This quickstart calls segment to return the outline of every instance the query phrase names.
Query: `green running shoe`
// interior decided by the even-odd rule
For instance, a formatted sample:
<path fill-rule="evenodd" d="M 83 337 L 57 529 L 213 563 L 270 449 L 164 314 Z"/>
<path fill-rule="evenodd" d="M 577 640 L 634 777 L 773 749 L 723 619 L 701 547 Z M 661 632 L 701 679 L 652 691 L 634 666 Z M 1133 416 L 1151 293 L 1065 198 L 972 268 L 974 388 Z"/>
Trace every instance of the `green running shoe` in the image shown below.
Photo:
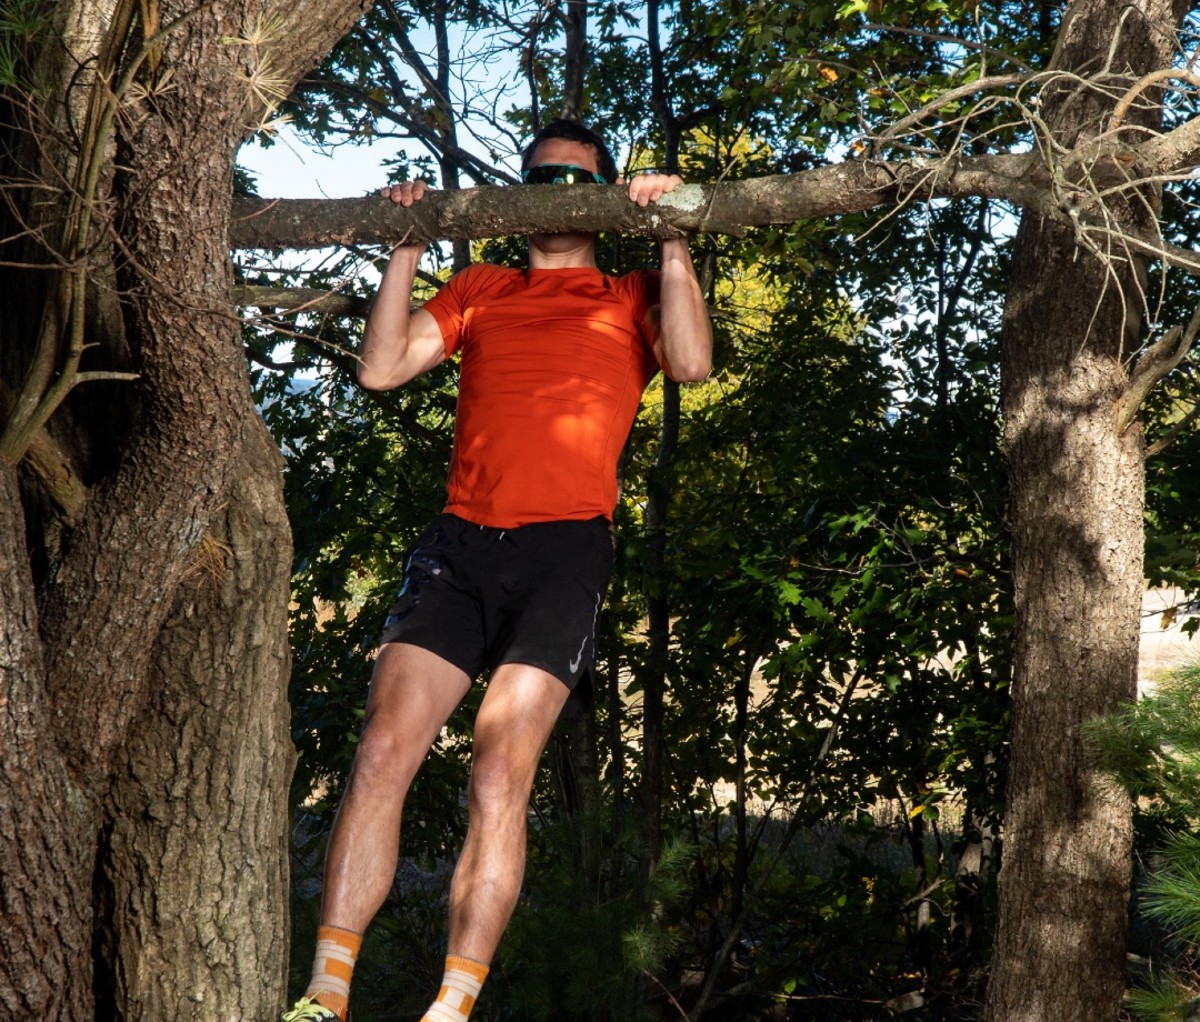
<path fill-rule="evenodd" d="M 301 997 L 290 1010 L 283 1012 L 280 1017 L 280 1022 L 342 1022 L 336 1013 L 307 997 Z"/>

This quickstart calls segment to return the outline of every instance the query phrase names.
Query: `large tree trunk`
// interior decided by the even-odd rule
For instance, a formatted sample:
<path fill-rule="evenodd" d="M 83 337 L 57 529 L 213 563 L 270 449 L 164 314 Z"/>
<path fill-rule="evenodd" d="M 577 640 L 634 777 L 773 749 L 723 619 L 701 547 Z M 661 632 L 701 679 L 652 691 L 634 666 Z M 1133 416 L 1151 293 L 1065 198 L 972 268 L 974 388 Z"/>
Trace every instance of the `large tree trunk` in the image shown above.
<path fill-rule="evenodd" d="M 1140 332 L 1137 266 L 1118 260 L 1107 265 L 1077 247 L 1069 230 L 1027 213 L 1019 229 L 1002 337 L 1003 402 L 1011 487 L 1016 620 L 1012 752 L 1000 889 L 999 928 L 986 1017 L 993 1022 L 1097 1022 L 1116 1019 L 1124 990 L 1126 911 L 1130 877 L 1131 822 L 1129 801 L 1093 769 L 1079 726 L 1135 696 L 1143 547 L 1143 455 L 1140 428 L 1118 434 L 1116 408 L 1129 382 L 1127 366 Z M 1105 131 L 1114 101 L 1136 78 L 1169 63 L 1176 26 L 1187 5 L 1174 0 L 1077 0 L 1069 6 L 1053 62 L 1054 69 L 1091 72 L 1111 52 L 1111 94 L 1080 90 L 1070 81 L 1046 90 L 1042 108 L 1059 141 L 1069 146 Z M 1140 208 L 1113 203 L 1110 213 L 1124 224 L 1146 215 Z M 1130 115 L 1133 123 L 1156 125 L 1158 110 L 1146 106 Z"/>
<path fill-rule="evenodd" d="M 228 241 L 233 155 L 256 113 L 246 81 L 273 50 L 272 72 L 293 81 L 361 15 L 362 2 L 300 0 L 271 18 L 265 0 L 72 2 L 46 5 L 58 20 L 37 66 L 59 70 L 44 80 L 68 83 L 49 96 L 0 97 L 0 177 L 59 185 L 71 180 L 93 75 L 123 67 L 144 48 L 139 12 L 168 27 L 137 74 L 143 88 L 124 96 L 102 151 L 107 161 L 91 213 L 96 228 L 72 265 L 87 267 L 86 289 L 55 267 L 66 193 L 29 186 L 21 205 L 0 212 L 0 237 L 12 238 L 21 222 L 39 229 L 5 245 L 0 259 L 47 269 L 4 273 L 0 428 L 29 377 L 39 327 L 56 316 L 55 293 L 82 300 L 87 370 L 134 371 L 138 381 L 82 385 L 37 438 L 37 451 L 54 451 L 70 485 L 48 478 L 42 460 L 0 460 L 0 945 L 0 1016 L 43 1020 L 267 1018 L 278 1012 L 286 988 L 286 794 L 293 756 L 288 738 L 286 637 L 290 544 L 283 502 L 281 461 L 253 407 L 230 290 Z M 51 378 L 65 367 L 61 342 Z"/>
<path fill-rule="evenodd" d="M 128 744 L 112 794 L 112 831 L 107 844 L 104 879 L 112 900 L 111 987 L 124 1019 L 150 1021 L 176 1017 L 181 1005 L 203 1003 L 198 1017 L 253 1019 L 274 1016 L 287 963 L 287 805 L 285 799 L 293 763 L 286 694 L 288 593 L 291 546 L 279 488 L 280 458 L 263 426 L 254 424 L 226 514 L 194 570 L 180 587 L 174 605 L 151 654 L 152 698 L 144 718 Z M 152 931 L 141 923 L 154 918 Z"/>

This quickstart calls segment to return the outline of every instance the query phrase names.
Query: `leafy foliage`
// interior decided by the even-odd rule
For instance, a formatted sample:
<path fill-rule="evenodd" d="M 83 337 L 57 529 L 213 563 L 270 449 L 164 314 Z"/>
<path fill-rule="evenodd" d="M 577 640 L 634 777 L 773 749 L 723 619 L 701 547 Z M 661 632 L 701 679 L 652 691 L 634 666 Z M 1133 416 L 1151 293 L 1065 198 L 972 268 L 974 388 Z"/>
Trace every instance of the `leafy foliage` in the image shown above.
<path fill-rule="evenodd" d="M 1140 1019 L 1155 1022 L 1189 1018 L 1200 998 L 1194 964 L 1195 951 L 1200 945 L 1200 840 L 1194 832 L 1200 808 L 1200 661 L 1163 676 L 1154 690 L 1135 705 L 1089 725 L 1086 734 L 1096 750 L 1098 763 L 1135 798 L 1141 823 L 1139 843 L 1149 865 L 1138 889 L 1138 916 L 1159 928 L 1151 951 L 1157 961 L 1146 982 L 1130 995 L 1131 1006 Z"/>
<path fill-rule="evenodd" d="M 588 749 L 539 779 L 527 891 L 479 1010 L 541 1018 L 626 1019 L 692 1002 L 711 970 L 721 971 L 722 1017 L 759 1017 L 778 1005 L 844 997 L 860 1011 L 918 987 L 947 1019 L 976 997 L 991 909 L 989 845 L 1002 821 L 1012 620 L 996 350 L 1013 211 L 978 201 L 891 210 L 693 242 L 695 260 L 709 272 L 718 348 L 712 379 L 683 391 L 676 447 L 662 457 L 674 412 L 662 386 L 650 387 L 624 459 L 616 562 L 601 632 L 595 725 L 563 729 Z M 661 8 L 622 3 L 590 5 L 585 117 L 615 143 L 629 167 L 678 164 L 690 180 L 790 172 L 865 146 L 871 133 L 964 82 L 1045 63 L 1064 5 L 912 0 L 752 5 L 684 0 Z M 352 753 L 375 631 L 407 541 L 439 505 L 454 387 L 452 374 L 423 377 L 384 403 L 367 401 L 316 347 L 301 359 L 309 384 L 266 370 L 257 377 L 268 421 L 288 455 L 288 494 L 297 533 L 294 709 L 301 757 L 296 796 L 319 815 L 333 804 Z M 382 3 L 292 100 L 297 124 L 326 146 L 392 135 L 417 142 L 391 170 L 437 178 L 444 187 L 511 176 L 503 163 L 562 98 L 561 23 L 528 5 Z M 1149 569 L 1152 579 L 1197 588 L 1191 429 L 1151 465 Z M 469 705 L 423 773 L 406 814 L 405 849 L 428 865 L 451 859 L 460 837 Z M 1003 103 L 961 99 L 892 144 L 903 154 L 1028 144 L 1027 128 Z M 645 700 L 664 685 L 665 788 L 661 805 L 648 800 Z M 644 242 L 605 237 L 598 250 L 605 269 L 621 273 L 654 258 Z M 1157 429 L 1182 421 L 1195 397 L 1190 374 L 1149 412 Z M 655 599 L 670 607 L 671 639 L 662 661 L 652 655 L 646 620 Z M 469 54 L 471 40 L 484 60 L 503 44 L 519 50 L 517 66 L 489 81 Z M 476 247 L 473 257 L 516 263 L 521 242 L 506 238 Z M 670 495 L 664 537 L 648 528 L 650 493 Z M 321 322 L 320 343 L 353 350 L 354 330 Z M 308 282 L 340 282 L 354 272 L 348 263 L 324 268 Z M 263 361 L 278 338 L 262 333 L 252 342 Z M 648 835 L 659 828 L 665 843 L 656 862 Z M 658 50 L 644 20 L 661 18 Z"/>

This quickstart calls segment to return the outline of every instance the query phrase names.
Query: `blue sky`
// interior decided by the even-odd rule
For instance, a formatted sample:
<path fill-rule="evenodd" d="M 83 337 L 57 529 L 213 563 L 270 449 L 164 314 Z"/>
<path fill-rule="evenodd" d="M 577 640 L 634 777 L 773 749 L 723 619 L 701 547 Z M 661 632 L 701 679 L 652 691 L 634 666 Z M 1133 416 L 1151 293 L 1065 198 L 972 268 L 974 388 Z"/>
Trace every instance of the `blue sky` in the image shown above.
<path fill-rule="evenodd" d="M 372 146 L 342 146 L 322 151 L 310 147 L 285 125 L 279 132 L 277 140 L 268 148 L 252 140 L 239 150 L 238 163 L 257 177 L 259 195 L 274 198 L 347 198 L 363 196 L 383 186 L 387 180 L 380 161 L 393 154 L 394 146 L 379 142 Z"/>

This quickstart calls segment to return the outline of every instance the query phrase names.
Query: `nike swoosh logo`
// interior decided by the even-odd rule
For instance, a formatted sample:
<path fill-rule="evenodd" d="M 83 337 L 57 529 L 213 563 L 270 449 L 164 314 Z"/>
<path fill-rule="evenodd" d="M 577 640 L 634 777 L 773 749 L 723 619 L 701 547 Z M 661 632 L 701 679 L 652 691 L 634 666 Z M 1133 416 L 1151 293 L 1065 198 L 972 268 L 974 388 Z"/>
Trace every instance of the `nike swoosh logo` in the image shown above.
<path fill-rule="evenodd" d="M 578 653 L 577 657 L 569 661 L 569 672 L 573 675 L 578 671 L 587 642 L 587 637 L 585 637 Z"/>
<path fill-rule="evenodd" d="M 572 676 L 578 671 L 589 636 L 586 635 L 580 647 L 578 654 L 574 659 L 569 661 L 569 672 Z M 594 636 L 600 607 L 602 598 L 602 594 L 597 594 L 592 629 L 592 635 Z"/>

